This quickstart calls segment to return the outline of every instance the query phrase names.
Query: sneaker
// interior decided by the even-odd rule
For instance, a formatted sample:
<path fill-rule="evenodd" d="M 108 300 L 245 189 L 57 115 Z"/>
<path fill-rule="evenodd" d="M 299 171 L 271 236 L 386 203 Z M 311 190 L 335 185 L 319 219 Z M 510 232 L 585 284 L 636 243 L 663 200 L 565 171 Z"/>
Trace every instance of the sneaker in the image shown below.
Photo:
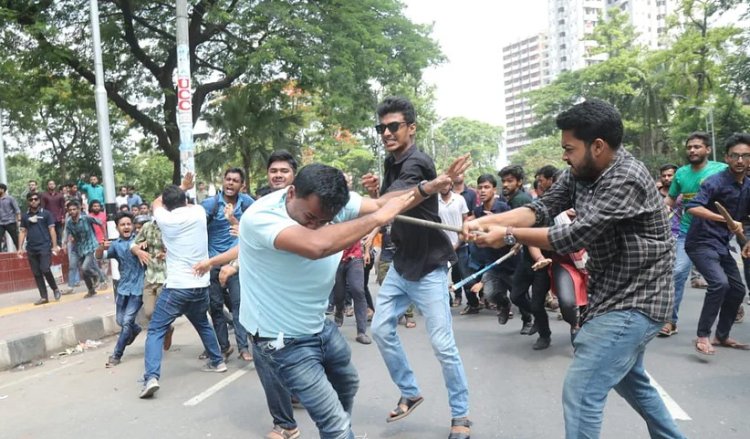
<path fill-rule="evenodd" d="M 45 298 L 41 298 L 32 304 L 34 304 L 36 306 L 45 304 L 49 303 L 49 300 Z"/>
<path fill-rule="evenodd" d="M 743 305 L 740 305 L 735 319 L 735 323 L 742 323 L 743 319 L 744 319 L 745 313 Z"/>
<path fill-rule="evenodd" d="M 75 292 L 74 288 L 69 288 L 62 293 L 64 295 L 69 295 L 74 293 Z"/>
<path fill-rule="evenodd" d="M 227 371 L 228 369 L 225 363 L 225 362 L 222 361 L 216 365 L 212 365 L 210 362 L 206 363 L 202 370 L 206 372 L 213 372 L 222 373 Z"/>
<path fill-rule="evenodd" d="M 61 298 L 62 292 L 58 289 L 53 292 L 53 293 L 55 301 L 59 301 Z"/>
<path fill-rule="evenodd" d="M 340 327 L 343 325 L 344 317 L 344 313 L 339 310 L 338 309 L 334 315 L 334 321 L 337 326 Z"/>
<path fill-rule="evenodd" d="M 143 399 L 152 397 L 160 388 L 157 378 L 152 377 L 146 381 L 142 390 L 139 396 L 139 398 Z"/>
<path fill-rule="evenodd" d="M 498 319 L 498 323 L 501 325 L 506 325 L 510 317 L 510 308 L 506 306 L 498 307 L 498 311 L 497 315 Z"/>
<path fill-rule="evenodd" d="M 467 305 L 460 313 L 462 315 L 474 314 L 478 314 L 480 311 L 480 307 L 476 306 Z"/>
<path fill-rule="evenodd" d="M 170 348 L 172 344 L 172 338 L 174 331 L 174 326 L 170 326 L 165 335 L 165 337 L 163 343 L 163 350 L 167 352 Z"/>
<path fill-rule="evenodd" d="M 372 342 L 370 338 L 367 334 L 361 333 L 356 336 L 356 341 L 362 344 L 368 345 L 372 343 Z"/>
<path fill-rule="evenodd" d="M 108 358 L 107 364 L 106 362 L 105 366 L 106 368 L 110 368 L 118 365 L 121 363 L 121 359 L 113 355 Z"/>
<path fill-rule="evenodd" d="M 538 327 L 535 322 L 529 331 L 528 335 L 530 335 L 530 336 L 538 333 Z"/>
<path fill-rule="evenodd" d="M 137 326 L 135 330 L 131 332 L 131 334 L 126 343 L 126 347 L 127 346 L 131 345 L 142 330 L 142 328 Z"/>
<path fill-rule="evenodd" d="M 275 425 L 272 431 L 268 433 L 265 437 L 265 439 L 298 439 L 301 435 L 299 428 L 296 428 L 289 430 L 283 428 L 278 425 Z"/>
<path fill-rule="evenodd" d="M 537 340 L 532 347 L 533 350 L 542 350 L 547 349 L 550 345 L 551 341 L 550 337 L 542 337 L 540 336 Z"/>
<path fill-rule="evenodd" d="M 531 335 L 531 331 L 533 327 L 533 324 L 530 322 L 524 322 L 522 328 L 520 332 L 521 335 Z"/>

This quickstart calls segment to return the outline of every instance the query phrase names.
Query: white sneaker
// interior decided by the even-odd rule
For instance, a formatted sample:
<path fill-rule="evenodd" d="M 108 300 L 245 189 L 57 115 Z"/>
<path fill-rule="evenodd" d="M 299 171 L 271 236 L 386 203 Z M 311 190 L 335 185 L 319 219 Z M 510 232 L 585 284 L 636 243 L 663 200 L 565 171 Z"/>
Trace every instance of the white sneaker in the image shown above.
<path fill-rule="evenodd" d="M 228 370 L 226 365 L 223 361 L 216 365 L 213 365 L 209 362 L 208 361 L 202 370 L 206 372 L 215 372 L 222 373 L 227 371 Z"/>
<path fill-rule="evenodd" d="M 139 398 L 143 399 L 152 397 L 160 388 L 157 378 L 152 377 L 145 383 L 143 388 L 139 396 Z"/>

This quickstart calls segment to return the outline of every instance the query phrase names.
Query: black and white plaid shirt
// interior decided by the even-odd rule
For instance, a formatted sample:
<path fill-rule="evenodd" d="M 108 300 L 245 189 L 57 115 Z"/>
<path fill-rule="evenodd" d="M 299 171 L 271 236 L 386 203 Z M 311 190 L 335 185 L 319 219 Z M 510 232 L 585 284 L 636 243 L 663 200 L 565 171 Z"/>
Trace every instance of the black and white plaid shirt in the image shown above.
<path fill-rule="evenodd" d="M 586 267 L 590 276 L 588 285 L 589 305 L 583 318 L 587 320 L 611 311 L 635 309 L 660 322 L 668 321 L 672 313 L 674 290 L 672 275 L 675 255 L 675 242 L 672 236 L 663 200 L 659 195 L 654 182 L 644 165 L 621 147 L 612 164 L 593 182 L 577 181 L 569 169 L 563 172 L 555 185 L 538 200 L 527 206 L 535 211 L 537 227 L 549 224 L 550 219 L 573 206 L 577 217 L 569 224 L 550 226 L 548 236 L 551 245 L 556 252 L 563 254 L 586 249 L 589 257 Z"/>

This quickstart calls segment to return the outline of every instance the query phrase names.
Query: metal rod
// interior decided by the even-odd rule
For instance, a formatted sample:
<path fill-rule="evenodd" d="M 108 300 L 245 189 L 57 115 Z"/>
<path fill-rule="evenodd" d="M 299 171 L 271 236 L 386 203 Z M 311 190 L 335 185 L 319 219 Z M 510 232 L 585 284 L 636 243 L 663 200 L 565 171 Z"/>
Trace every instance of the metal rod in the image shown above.
<path fill-rule="evenodd" d="M 462 287 L 469 282 L 478 277 L 518 253 L 520 248 L 520 244 L 515 244 L 510 250 L 509 252 L 470 276 L 460 281 L 453 285 L 453 290 L 456 290 Z"/>
<path fill-rule="evenodd" d="M 439 230 L 445 230 L 460 233 L 462 232 L 462 227 L 441 223 L 434 222 L 402 215 L 398 215 L 394 218 L 397 221 L 411 224 Z"/>

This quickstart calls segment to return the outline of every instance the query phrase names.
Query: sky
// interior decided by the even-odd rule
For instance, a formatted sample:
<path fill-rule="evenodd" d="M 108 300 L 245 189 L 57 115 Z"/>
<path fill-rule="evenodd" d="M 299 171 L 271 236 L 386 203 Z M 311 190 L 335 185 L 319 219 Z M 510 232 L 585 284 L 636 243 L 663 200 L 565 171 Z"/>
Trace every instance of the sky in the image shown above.
<path fill-rule="evenodd" d="M 434 23 L 433 38 L 438 41 L 444 54 L 449 59 L 444 63 L 426 71 L 424 77 L 425 81 L 436 86 L 436 109 L 440 117 L 461 116 L 498 125 L 503 125 L 501 47 L 547 29 L 547 0 L 463 0 L 459 2 L 444 0 L 403 0 L 406 6 L 405 14 L 414 22 L 424 24 Z"/>

